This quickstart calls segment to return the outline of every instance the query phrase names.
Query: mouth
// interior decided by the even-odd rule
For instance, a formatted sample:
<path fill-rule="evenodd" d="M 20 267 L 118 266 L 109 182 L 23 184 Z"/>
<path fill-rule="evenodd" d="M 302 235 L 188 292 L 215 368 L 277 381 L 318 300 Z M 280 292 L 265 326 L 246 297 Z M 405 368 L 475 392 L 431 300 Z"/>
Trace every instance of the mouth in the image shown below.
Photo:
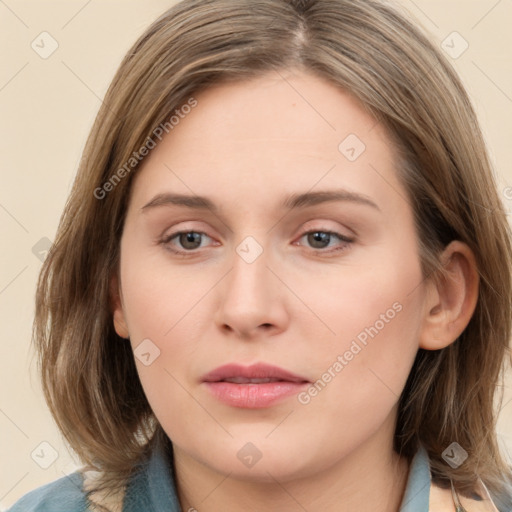
<path fill-rule="evenodd" d="M 311 383 L 308 379 L 278 367 L 262 363 L 249 366 L 244 366 L 237 364 L 230 364 L 222 366 L 205 375 L 202 380 L 208 390 L 215 398 L 224 403 L 234 407 L 252 409 L 269 407 L 298 393 Z"/>
<path fill-rule="evenodd" d="M 288 382 L 282 379 L 276 378 L 250 378 L 244 377 L 238 376 L 240 377 L 232 377 L 220 380 L 219 382 L 229 382 L 237 384 L 246 384 L 250 383 L 255 384 L 259 384 L 273 382 Z"/>

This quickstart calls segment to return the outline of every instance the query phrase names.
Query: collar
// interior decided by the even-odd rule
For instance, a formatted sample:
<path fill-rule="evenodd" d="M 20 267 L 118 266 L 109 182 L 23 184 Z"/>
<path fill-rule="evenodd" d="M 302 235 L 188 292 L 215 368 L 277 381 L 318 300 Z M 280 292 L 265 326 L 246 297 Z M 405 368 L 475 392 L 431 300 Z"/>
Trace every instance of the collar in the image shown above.
<path fill-rule="evenodd" d="M 441 487 L 432 481 L 429 459 L 426 449 L 421 444 L 412 461 L 404 496 L 399 512 L 454 512 L 499 512 L 487 488 L 481 479 L 476 482 L 472 496 L 464 496 L 457 493 L 454 489 Z"/>
<path fill-rule="evenodd" d="M 411 462 L 406 488 L 399 512 L 429 512 L 429 498 L 431 482 L 431 478 L 429 462 L 427 453 L 424 447 L 421 445 Z"/>
<path fill-rule="evenodd" d="M 175 478 L 172 461 L 161 444 L 157 444 L 152 451 L 149 461 L 144 464 L 132 479 L 127 487 L 123 505 L 123 512 L 139 512 L 143 510 L 146 512 L 182 512 L 178 499 L 178 495 L 175 485 Z"/>

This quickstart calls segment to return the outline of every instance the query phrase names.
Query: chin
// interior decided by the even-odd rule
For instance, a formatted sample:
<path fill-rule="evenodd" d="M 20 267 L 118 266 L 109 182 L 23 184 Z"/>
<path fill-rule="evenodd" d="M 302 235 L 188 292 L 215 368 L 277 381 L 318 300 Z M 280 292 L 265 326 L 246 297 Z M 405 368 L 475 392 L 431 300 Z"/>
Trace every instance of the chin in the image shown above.
<path fill-rule="evenodd" d="M 226 475 L 230 473 L 230 478 L 258 483 L 267 483 L 284 482 L 305 477 L 321 469 L 322 459 L 333 456 L 328 454 L 314 454 L 298 448 L 307 446 L 305 439 L 299 442 L 290 437 L 287 444 L 268 436 L 268 428 L 262 436 L 255 435 L 239 436 L 227 439 L 223 442 L 216 441 L 208 442 L 204 448 L 196 445 L 191 453 L 195 459 L 212 470 Z M 216 446 L 215 450 L 206 447 Z M 328 461 L 324 460 L 324 464 L 329 465 Z"/>

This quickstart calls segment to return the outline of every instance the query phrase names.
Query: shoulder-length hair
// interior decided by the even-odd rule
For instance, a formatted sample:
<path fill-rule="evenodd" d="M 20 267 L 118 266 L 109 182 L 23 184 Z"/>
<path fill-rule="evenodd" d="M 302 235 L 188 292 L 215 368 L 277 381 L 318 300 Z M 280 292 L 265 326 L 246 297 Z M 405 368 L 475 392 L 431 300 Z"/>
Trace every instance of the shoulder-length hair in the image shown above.
<path fill-rule="evenodd" d="M 86 144 L 74 185 L 62 216 L 54 245 L 42 267 L 38 283 L 33 337 L 38 350 L 43 387 L 50 410 L 73 450 L 87 463 L 103 470 L 110 485 L 121 484 L 164 431 L 154 416 L 139 381 L 130 345 L 118 337 L 113 327 L 109 283 L 118 270 L 120 241 L 133 177 L 139 167 L 140 149 L 149 146 L 159 126 L 170 132 L 170 116 L 185 105 L 195 102 L 194 95 L 213 84 L 252 78 L 265 72 L 295 68 L 314 73 L 352 94 L 386 129 L 395 146 L 399 171 L 414 211 L 424 276 L 434 278 L 442 271 L 438 255 L 449 242 L 456 239 L 464 242 L 474 251 L 481 280 L 476 311 L 461 337 L 442 350 L 419 350 L 400 401 L 394 443 L 395 451 L 410 459 L 422 442 L 429 454 L 434 479 L 447 482 L 450 478 L 460 490 L 468 489 L 479 476 L 496 497 L 510 495 L 511 470 L 500 453 L 496 430 L 498 410 L 494 401 L 505 364 L 511 327 L 512 295 L 510 232 L 479 125 L 464 86 L 440 50 L 403 13 L 378 0 L 184 0 L 165 12 L 143 33 L 124 58 L 106 94 Z M 442 459 L 443 451 L 455 440 L 470 454 L 465 463 L 454 469 Z"/>

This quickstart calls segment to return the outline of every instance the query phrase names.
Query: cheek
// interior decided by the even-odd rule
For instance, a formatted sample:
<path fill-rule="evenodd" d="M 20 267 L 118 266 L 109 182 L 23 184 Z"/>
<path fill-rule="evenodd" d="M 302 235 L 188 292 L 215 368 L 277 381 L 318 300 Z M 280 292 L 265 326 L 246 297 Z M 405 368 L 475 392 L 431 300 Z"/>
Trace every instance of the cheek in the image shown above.
<path fill-rule="evenodd" d="M 310 322 L 311 326 L 322 333 L 323 344 L 314 348 L 317 353 L 342 352 L 349 349 L 352 341 L 357 340 L 364 346 L 370 346 L 370 341 L 375 340 L 372 344 L 378 347 L 415 343 L 417 328 L 420 321 L 421 299 L 414 289 L 421 281 L 421 268 L 413 262 L 398 264 L 396 257 L 383 255 L 374 265 L 354 266 L 337 269 L 330 275 L 322 279 L 317 279 L 314 286 L 307 280 L 296 279 L 296 289 L 300 295 L 307 298 L 307 302 L 322 321 Z"/>
<path fill-rule="evenodd" d="M 174 333 L 181 328 L 182 324 L 188 322 L 190 327 L 190 317 L 196 315 L 196 308 L 205 297 L 216 281 L 215 276 L 208 275 L 200 270 L 192 272 L 167 261 L 164 254 L 141 254 L 139 258 L 135 251 L 123 259 L 121 269 L 121 277 L 123 288 L 125 311 L 132 341 L 135 344 L 146 338 L 157 340 L 164 342 L 175 337 Z"/>
<path fill-rule="evenodd" d="M 386 415 L 399 398 L 408 376 L 418 349 L 422 310 L 422 299 L 419 285 L 422 280 L 421 267 L 412 246 L 407 250 L 397 244 L 403 251 L 390 250 L 381 254 L 374 264 L 346 269 L 338 273 L 336 278 L 326 279 L 319 288 L 310 288 L 308 295 L 309 302 L 332 332 L 325 331 L 320 342 L 313 347 L 305 345 L 304 350 L 315 371 L 316 384 L 310 396 L 304 396 L 304 403 L 310 403 L 322 411 L 322 417 L 328 415 L 351 414 L 371 422 L 371 418 Z M 313 335 L 312 331 L 305 336 L 311 341 Z M 304 282 L 303 294 L 308 285 Z"/>
<path fill-rule="evenodd" d="M 336 336 L 324 336 L 312 351 L 311 344 L 306 352 L 309 363 L 314 370 L 314 381 L 312 386 L 298 398 L 294 418 L 297 422 L 308 426 L 308 430 L 317 433 L 316 439 L 329 438 L 332 446 L 338 446 L 340 451 L 355 446 L 378 431 L 396 407 L 412 366 L 418 348 L 419 302 L 414 294 L 407 296 L 410 288 L 405 281 L 397 281 L 397 276 L 388 276 L 389 280 L 382 274 L 379 288 L 376 281 L 361 282 L 352 289 L 351 301 L 344 295 L 337 301 L 333 301 L 324 314 L 336 332 Z M 282 443 L 286 442 L 286 434 L 283 430 Z M 321 442 L 317 442 L 318 452 L 322 450 Z"/>
<path fill-rule="evenodd" d="M 156 251 L 143 251 L 140 244 L 128 238 L 123 241 L 120 273 L 123 293 L 124 315 L 127 323 L 135 359 L 141 382 L 152 407 L 157 405 L 164 389 L 166 400 L 174 401 L 179 394 L 179 387 L 177 379 L 181 380 L 174 367 L 186 369 L 195 349 L 189 341 L 195 337 L 193 324 L 188 321 L 195 313 L 195 309 L 203 296 L 207 293 L 209 284 L 180 271 L 179 267 L 172 268 L 161 254 L 155 255 Z"/>

